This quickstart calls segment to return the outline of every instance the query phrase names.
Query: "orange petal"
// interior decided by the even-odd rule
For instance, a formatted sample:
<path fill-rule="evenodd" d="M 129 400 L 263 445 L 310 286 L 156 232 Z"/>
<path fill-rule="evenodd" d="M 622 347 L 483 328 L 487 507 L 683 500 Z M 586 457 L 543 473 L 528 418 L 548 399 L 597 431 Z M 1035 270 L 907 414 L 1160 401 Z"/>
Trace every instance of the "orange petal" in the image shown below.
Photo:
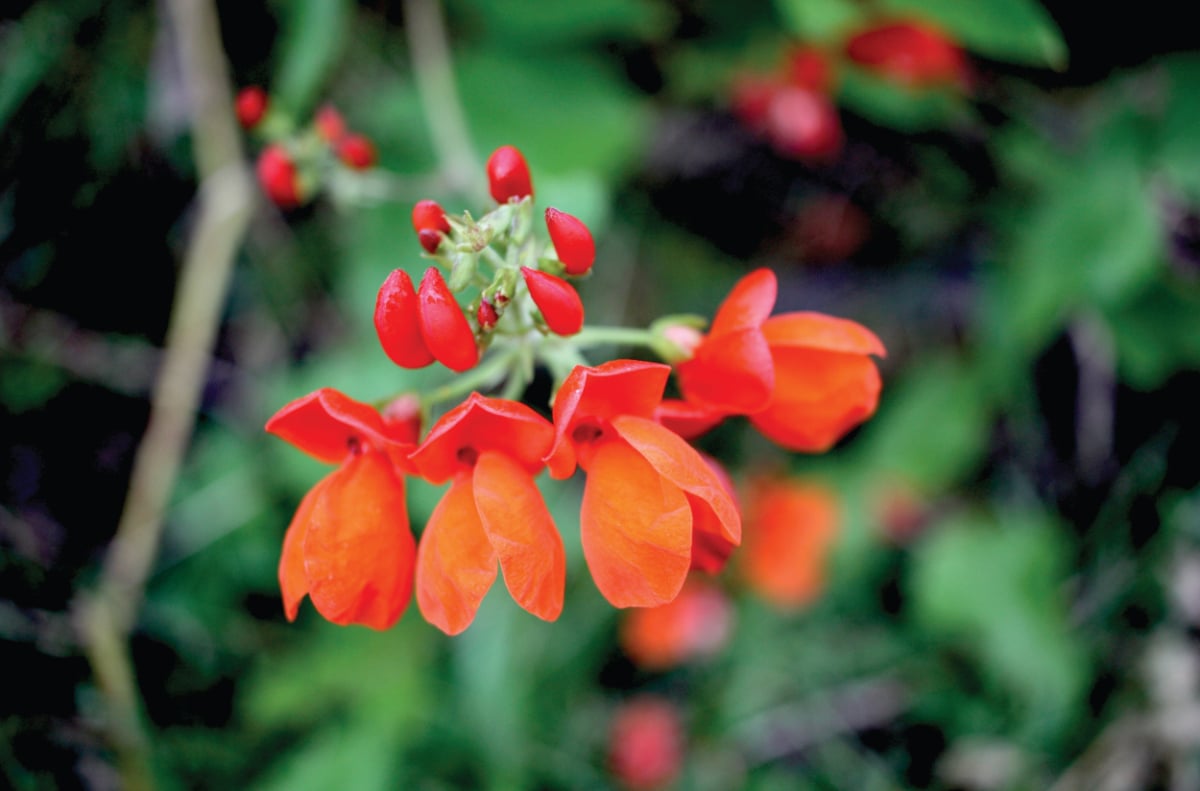
<path fill-rule="evenodd" d="M 397 622 L 411 598 L 415 547 L 406 510 L 404 479 L 395 473 L 384 453 L 365 452 L 351 458 L 323 482 L 321 495 L 314 505 L 311 522 L 303 543 L 304 572 L 309 584 L 309 596 L 317 610 L 329 620 L 339 624 L 358 623 L 381 630 Z"/>
<path fill-rule="evenodd" d="M 609 602 L 618 607 L 660 605 L 672 600 L 680 590 L 690 565 L 692 520 L 690 506 L 681 489 L 661 476 L 633 447 L 619 441 L 609 441 L 597 448 L 591 461 L 581 509 L 581 535 L 584 554 L 597 587 Z"/>
<path fill-rule="evenodd" d="M 797 348 L 775 348 L 776 378 L 775 396 L 767 408 L 750 416 L 752 423 L 766 436 L 786 448 L 807 452 L 824 452 L 846 433 L 872 415 L 877 406 L 881 383 L 879 373 L 872 359 L 866 356 Z"/>
<path fill-rule="evenodd" d="M 681 437 L 691 440 L 701 436 L 721 423 L 727 415 L 723 412 L 704 405 L 677 399 L 663 399 L 654 413 L 654 419 Z"/>
<path fill-rule="evenodd" d="M 494 582 L 497 572 L 497 557 L 481 524 L 473 492 L 472 477 L 468 470 L 456 476 L 429 519 L 418 548 L 416 575 L 416 595 L 419 607 L 425 619 L 449 635 L 459 634 L 470 625 L 482 600 Z"/>
<path fill-rule="evenodd" d="M 304 569 L 303 548 L 316 503 L 331 480 L 338 474 L 336 470 L 321 480 L 306 493 L 292 519 L 285 534 L 278 573 L 285 614 L 289 621 L 294 621 L 298 614 L 300 603 L 308 593 L 308 582 Z"/>
<path fill-rule="evenodd" d="M 665 670 L 694 658 L 714 655 L 728 642 L 732 624 L 732 608 L 725 594 L 718 587 L 692 576 L 685 583 L 679 594 L 673 601 L 658 607 L 631 609 L 620 623 L 619 638 L 623 650 L 639 667 L 652 670 Z"/>
<path fill-rule="evenodd" d="M 738 281 L 722 303 L 715 316 L 710 329 L 710 336 L 717 336 L 748 328 L 757 328 L 765 321 L 772 311 L 777 295 L 777 278 L 770 269 L 761 268 L 746 275 Z"/>
<path fill-rule="evenodd" d="M 770 347 L 758 326 L 718 335 L 709 335 L 696 349 L 692 358 L 675 365 L 680 388 L 686 399 L 730 413 L 748 413 L 762 408 L 768 403 L 775 383 Z"/>
<path fill-rule="evenodd" d="M 748 586 L 769 602 L 779 607 L 790 608 L 806 604 L 819 594 L 824 585 L 826 560 L 836 537 L 839 520 L 839 507 L 834 493 L 823 485 L 786 480 L 759 481 L 752 489 L 745 544 L 739 554 L 738 566 Z"/>
<path fill-rule="evenodd" d="M 721 536 L 736 545 L 741 541 L 741 517 L 725 483 L 698 451 L 677 435 L 653 421 L 631 416 L 621 416 L 613 419 L 612 424 L 617 433 L 661 476 L 686 493 L 694 508 L 708 511 L 715 519 Z"/>
<path fill-rule="evenodd" d="M 516 602 L 529 612 L 545 620 L 554 621 L 562 611 L 566 569 L 564 548 L 551 516 L 530 474 L 518 463 L 502 453 L 487 451 L 480 455 L 474 469 L 473 480 L 474 497 L 483 529 L 498 557 L 506 586 Z"/>
<path fill-rule="evenodd" d="M 867 354 L 882 357 L 886 356 L 886 350 L 877 336 L 867 328 L 853 321 L 813 312 L 794 312 L 772 317 L 763 324 L 762 331 L 771 347 L 802 347 L 842 353 Z"/>
<path fill-rule="evenodd" d="M 559 479 L 569 477 L 575 471 L 576 459 L 571 443 L 571 434 L 579 423 L 584 420 L 605 421 L 618 414 L 632 414 L 650 418 L 660 402 L 671 368 L 663 364 L 617 359 L 594 367 L 576 366 L 559 388 L 553 406 L 555 433 L 553 449 L 545 458 L 552 477 Z"/>
<path fill-rule="evenodd" d="M 443 415 L 431 429 L 425 440 L 410 457 L 422 476 L 433 483 L 443 483 L 465 466 L 458 453 L 466 447 L 478 454 L 491 450 L 498 451 L 518 462 L 530 474 L 536 474 L 543 466 L 542 458 L 549 452 L 554 438 L 554 428 L 546 419 L 524 404 L 506 399 L 485 397 L 473 392 L 463 403 Z"/>

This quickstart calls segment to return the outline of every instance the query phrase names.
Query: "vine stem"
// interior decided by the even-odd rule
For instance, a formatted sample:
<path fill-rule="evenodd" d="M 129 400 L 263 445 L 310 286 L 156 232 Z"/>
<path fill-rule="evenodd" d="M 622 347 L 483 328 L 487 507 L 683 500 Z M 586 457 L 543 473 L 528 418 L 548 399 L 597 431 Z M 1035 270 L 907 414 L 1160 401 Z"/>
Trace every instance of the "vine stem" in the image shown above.
<path fill-rule="evenodd" d="M 160 543 L 165 513 L 192 431 L 233 267 L 253 209 L 251 182 L 245 168 L 239 131 L 233 115 L 233 97 L 213 0 L 168 0 L 162 6 L 171 35 L 177 41 L 181 69 L 189 96 L 193 145 L 199 183 L 196 218 L 182 261 L 161 364 L 152 390 L 148 425 L 136 452 L 124 507 L 94 590 L 81 593 L 74 609 L 76 624 L 105 708 L 103 724 L 116 755 L 123 788 L 138 790 L 154 788 L 154 775 L 128 641 Z"/>
<path fill-rule="evenodd" d="M 453 72 L 451 54 L 440 3 L 436 0 L 405 0 L 405 25 L 412 66 L 424 117 L 428 123 L 431 140 L 447 183 L 453 191 L 482 198 L 481 183 L 477 176 L 480 169 L 474 153 L 462 104 L 459 98 Z"/>

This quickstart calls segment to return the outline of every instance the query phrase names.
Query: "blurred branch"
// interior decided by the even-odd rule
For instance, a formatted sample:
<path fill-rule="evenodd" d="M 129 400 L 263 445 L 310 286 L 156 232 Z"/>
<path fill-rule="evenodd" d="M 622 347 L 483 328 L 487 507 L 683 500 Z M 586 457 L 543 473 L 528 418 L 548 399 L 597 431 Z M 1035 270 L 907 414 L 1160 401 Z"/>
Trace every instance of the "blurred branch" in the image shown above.
<path fill-rule="evenodd" d="M 473 195 L 479 191 L 479 164 L 476 159 L 454 77 L 449 43 L 439 0 L 407 0 L 405 4 L 405 25 L 414 74 L 424 115 L 428 122 L 431 139 L 447 184 L 452 191 Z"/>
<path fill-rule="evenodd" d="M 191 114 L 192 138 L 199 182 L 195 223 L 183 259 L 162 360 L 152 395 L 148 426 L 136 454 L 124 508 L 95 591 L 81 602 L 78 612 L 80 630 L 106 709 L 105 725 L 117 755 L 124 789 L 144 789 L 154 787 L 148 745 L 141 727 L 140 704 L 127 642 L 161 539 L 164 513 L 190 438 L 236 254 L 242 242 L 252 210 L 252 189 L 244 166 L 240 135 L 232 114 L 233 101 L 215 8 L 211 0 L 167 0 L 162 6 L 172 40 L 176 41 Z"/>

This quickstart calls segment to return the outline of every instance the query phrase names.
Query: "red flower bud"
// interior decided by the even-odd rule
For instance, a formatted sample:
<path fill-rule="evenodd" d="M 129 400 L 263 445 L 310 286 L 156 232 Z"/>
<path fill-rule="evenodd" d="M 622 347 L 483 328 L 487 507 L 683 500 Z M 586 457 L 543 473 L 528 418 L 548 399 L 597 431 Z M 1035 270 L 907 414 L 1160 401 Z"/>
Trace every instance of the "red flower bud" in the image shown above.
<path fill-rule="evenodd" d="M 526 267 L 522 267 L 521 271 L 530 294 L 543 316 L 548 327 L 558 335 L 573 335 L 581 330 L 584 320 L 584 309 L 580 298 L 573 286 L 564 280 L 553 275 Z"/>
<path fill-rule="evenodd" d="M 559 259 L 563 263 L 567 273 L 573 275 L 581 275 L 590 270 L 595 258 L 595 245 L 592 235 L 584 223 L 573 216 L 552 208 L 546 208 L 545 219 L 551 240 Z"/>
<path fill-rule="evenodd" d="M 377 153 L 374 145 L 370 139 L 360 134 L 347 134 L 336 145 L 336 152 L 340 160 L 348 167 L 355 170 L 365 170 L 373 167 L 377 160 Z"/>
<path fill-rule="evenodd" d="M 328 143 L 335 143 L 347 134 L 347 128 L 344 120 L 339 111 L 330 105 L 325 105 L 318 110 L 314 122 L 319 136 Z"/>
<path fill-rule="evenodd" d="M 285 209 L 296 208 L 301 202 L 296 167 L 288 151 L 281 145 L 274 144 L 266 147 L 260 154 L 256 166 L 257 177 L 265 193 L 278 206 Z"/>
<path fill-rule="evenodd" d="M 421 368 L 433 362 L 434 356 L 427 346 L 421 333 L 418 298 L 409 275 L 402 269 L 396 269 L 385 280 L 378 293 L 374 317 L 375 325 L 383 350 L 394 363 L 405 368 Z"/>
<path fill-rule="evenodd" d="M 794 48 L 787 54 L 786 73 L 788 80 L 792 85 L 827 95 L 833 86 L 834 78 L 833 68 L 827 56 L 819 49 L 804 46 Z"/>
<path fill-rule="evenodd" d="M 418 232 L 418 239 L 423 249 L 432 254 L 437 252 L 443 238 L 442 234 L 435 230 L 429 229 L 423 229 Z"/>
<path fill-rule="evenodd" d="M 414 229 L 419 232 L 428 229 L 448 233 L 452 230 L 446 218 L 444 209 L 436 201 L 429 199 L 424 199 L 415 204 L 412 211 L 412 221 Z"/>
<path fill-rule="evenodd" d="M 665 787 L 675 778 L 681 767 L 683 755 L 683 730 L 676 708 L 665 700 L 647 697 L 626 703 L 617 712 L 610 728 L 609 762 L 612 772 L 625 787 L 641 791 Z"/>
<path fill-rule="evenodd" d="M 262 88 L 255 86 L 249 86 L 241 90 L 238 94 L 235 101 L 235 112 L 241 126 L 248 130 L 253 129 L 261 120 L 266 113 L 269 105 L 269 97 Z"/>
<path fill-rule="evenodd" d="M 533 195 L 529 168 L 521 152 L 512 145 L 499 147 L 489 157 L 486 168 L 491 196 L 499 203 L 503 204 L 514 198 L 518 200 Z"/>
<path fill-rule="evenodd" d="M 428 348 L 439 362 L 457 372 L 468 370 L 478 362 L 479 354 L 473 331 L 461 309 L 438 269 L 431 267 L 425 273 L 418 291 L 421 334 Z"/>
<path fill-rule="evenodd" d="M 861 66 L 896 82 L 913 87 L 962 83 L 966 81 L 966 61 L 962 51 L 955 42 L 939 29 L 927 23 L 909 20 L 880 24 L 855 34 L 847 40 L 845 50 L 848 58 Z"/>
<path fill-rule="evenodd" d="M 481 300 L 480 304 L 477 311 L 477 321 L 481 330 L 491 330 L 495 325 L 498 319 L 498 315 L 493 305 L 486 300 Z"/>
<path fill-rule="evenodd" d="M 843 142 L 842 129 L 836 109 L 826 96 L 803 88 L 790 87 L 779 91 L 772 97 L 766 119 L 767 133 L 774 147 L 783 155 L 809 161 L 824 161 L 834 158 L 840 152 Z"/>

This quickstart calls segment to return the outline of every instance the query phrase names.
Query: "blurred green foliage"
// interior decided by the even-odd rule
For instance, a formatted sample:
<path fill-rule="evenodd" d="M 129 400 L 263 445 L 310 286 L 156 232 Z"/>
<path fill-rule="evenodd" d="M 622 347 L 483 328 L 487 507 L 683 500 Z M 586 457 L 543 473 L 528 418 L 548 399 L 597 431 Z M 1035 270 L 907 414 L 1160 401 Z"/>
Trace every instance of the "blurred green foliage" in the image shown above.
<path fill-rule="evenodd" d="M 162 788 L 610 788 L 608 724 L 621 701 L 646 692 L 671 699 L 681 710 L 688 742 L 678 788 L 1097 788 L 1105 758 L 1129 768 L 1132 787 L 1186 789 L 1200 774 L 1195 733 L 1170 736 L 1167 717 L 1200 711 L 1196 684 L 1200 529 L 1195 462 L 1200 343 L 1200 55 L 1139 50 L 1101 79 L 1074 79 L 1074 67 L 1108 41 L 1058 27 L 1062 6 L 1025 0 L 783 0 L 745 5 L 708 0 L 446 1 L 447 42 L 477 171 L 494 146 L 518 144 L 532 166 L 539 201 L 585 218 L 600 241 L 595 275 L 583 288 L 591 322 L 636 324 L 673 311 L 709 314 L 742 271 L 770 265 L 781 277 L 780 309 L 843 314 L 877 330 L 889 349 L 879 415 L 829 455 L 801 458 L 778 453 L 733 421 L 701 442 L 740 482 L 767 468 L 829 480 L 845 509 L 824 595 L 801 611 L 781 612 L 758 600 L 734 571 L 721 579 L 735 606 L 733 635 L 720 654 L 660 673 L 636 668 L 617 642 L 621 619 L 590 585 L 578 541 L 578 483 L 540 480 L 568 548 L 568 606 L 554 625 L 531 619 L 497 586 L 466 634 L 448 640 L 411 611 L 388 633 L 331 626 L 305 605 L 296 624 L 283 620 L 275 575 L 281 538 L 297 502 L 326 469 L 261 432 L 265 419 L 286 401 L 326 385 L 367 401 L 441 383 L 441 372 L 395 370 L 378 350 L 370 317 L 377 286 L 392 268 L 424 266 L 408 223 L 412 201 L 434 196 L 452 211 L 483 209 L 446 179 L 413 71 L 404 3 L 218 3 L 234 80 L 265 85 L 299 128 L 327 102 L 378 145 L 384 176 L 285 215 L 264 205 L 243 249 L 206 398 L 131 648 Z M 170 32 L 159 5 L 48 1 L 20 3 L 0 21 L 0 398 L 7 449 L 0 513 L 0 638 L 19 679 L 42 667 L 58 692 L 41 698 L 12 688 L 0 713 L 0 785 L 22 788 L 106 787 L 111 765 L 91 678 L 67 619 L 74 593 L 90 584 L 115 521 L 132 451 L 145 423 L 145 361 L 154 362 L 195 183 Z M 730 116 L 728 87 L 739 73 L 768 70 L 797 41 L 835 49 L 882 14 L 934 20 L 973 57 L 974 90 L 911 90 L 845 63 L 836 95 L 848 141 L 838 162 L 814 166 L 781 157 Z M 814 263 L 793 238 L 799 209 L 826 195 L 842 196 L 865 217 L 865 239 L 832 263 Z M 1180 645 L 1185 681 L 1146 670 L 1145 657 L 1163 645 Z M 414 481 L 408 503 L 418 529 L 442 492 Z M 1135 763 L 1120 736 L 1136 725 L 1148 731 Z"/>

